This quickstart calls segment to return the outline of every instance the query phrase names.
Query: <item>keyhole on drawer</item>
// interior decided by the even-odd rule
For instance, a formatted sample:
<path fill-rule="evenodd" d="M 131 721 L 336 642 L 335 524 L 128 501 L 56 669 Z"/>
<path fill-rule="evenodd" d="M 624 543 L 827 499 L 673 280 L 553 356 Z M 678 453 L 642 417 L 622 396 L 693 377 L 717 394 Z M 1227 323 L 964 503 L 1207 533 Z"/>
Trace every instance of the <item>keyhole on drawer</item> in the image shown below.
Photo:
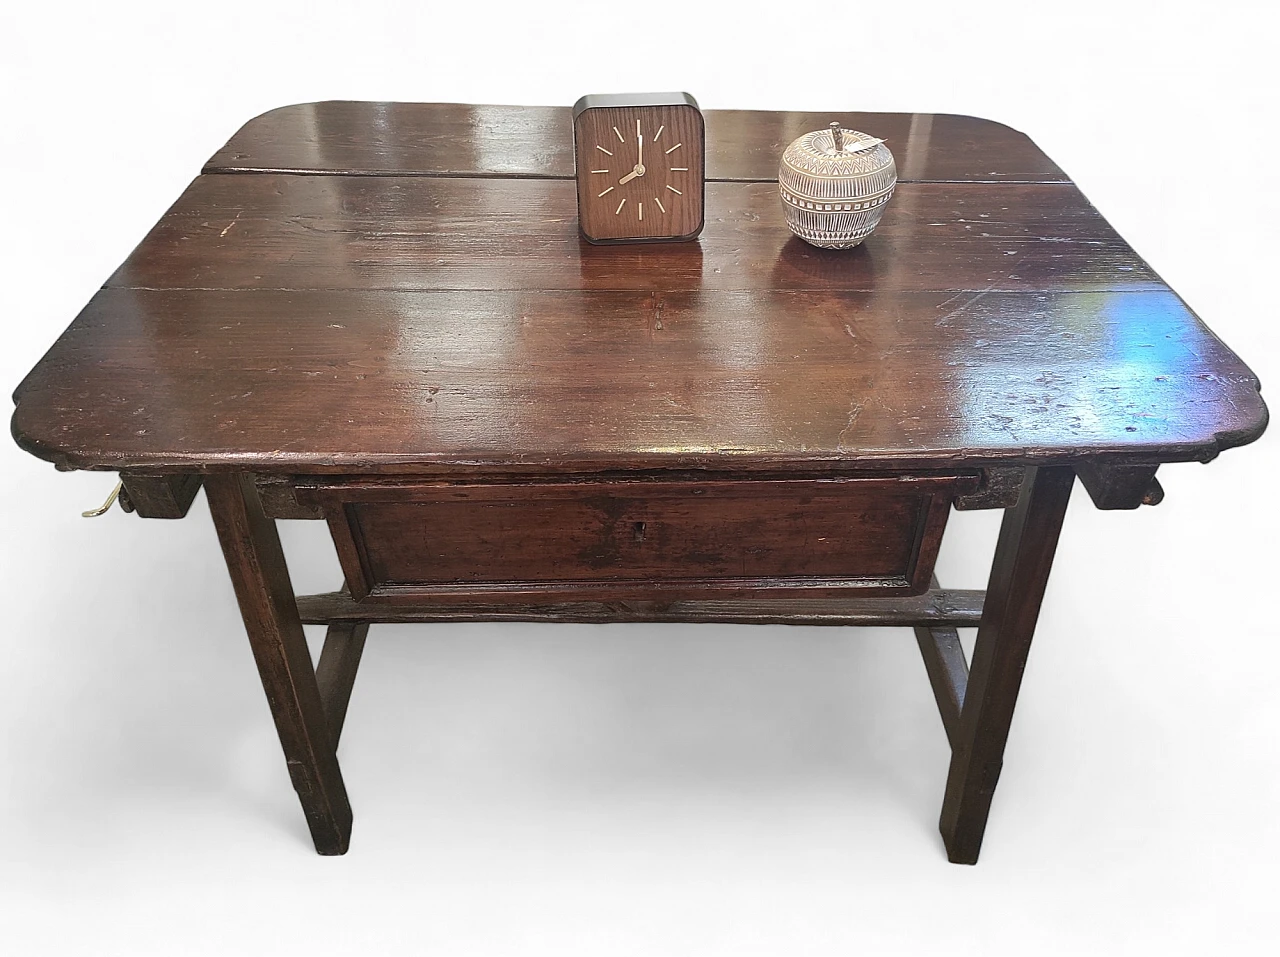
<path fill-rule="evenodd" d="M 644 541 L 646 528 L 646 523 L 641 521 L 633 523 L 633 533 L 635 542 L 640 542 Z"/>

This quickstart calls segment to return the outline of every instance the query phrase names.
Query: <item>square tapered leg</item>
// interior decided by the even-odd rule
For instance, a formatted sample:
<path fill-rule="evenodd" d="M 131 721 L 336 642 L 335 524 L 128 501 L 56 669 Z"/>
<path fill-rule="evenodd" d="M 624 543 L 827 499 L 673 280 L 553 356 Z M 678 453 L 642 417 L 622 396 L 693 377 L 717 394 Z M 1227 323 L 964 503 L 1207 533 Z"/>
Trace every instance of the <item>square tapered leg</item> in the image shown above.
<path fill-rule="evenodd" d="M 1017 507 L 1006 511 L 1000 532 L 956 733 L 952 740 L 953 751 L 939 827 L 951 862 L 976 864 L 994 792 L 1002 767 L 1003 755 L 1021 681 L 1074 479 L 1071 467 L 1029 468 Z"/>
<path fill-rule="evenodd" d="M 336 745 L 302 628 L 281 545 L 274 522 L 265 515 L 251 474 L 223 474 L 207 476 L 205 483 L 210 508 L 257 666 L 271 709 L 292 781 L 307 819 L 318 854 L 337 855 L 347 852 L 353 816 L 336 757 Z"/>

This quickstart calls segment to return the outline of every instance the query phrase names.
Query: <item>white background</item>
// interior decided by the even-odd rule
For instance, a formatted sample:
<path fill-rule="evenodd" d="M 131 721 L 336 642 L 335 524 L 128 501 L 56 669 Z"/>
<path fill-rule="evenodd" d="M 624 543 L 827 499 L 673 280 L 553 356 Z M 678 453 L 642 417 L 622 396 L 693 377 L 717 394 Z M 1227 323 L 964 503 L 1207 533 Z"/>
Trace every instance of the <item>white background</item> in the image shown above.
<path fill-rule="evenodd" d="M 315 857 L 287 776 L 201 495 L 187 522 L 145 522 L 116 511 L 92 523 L 77 516 L 107 495 L 112 476 L 63 473 L 2 443 L 4 624 L 0 642 L 0 951 L 9 954 L 658 954 L 1275 954 L 1280 636 L 1274 611 L 1277 443 L 1272 436 L 1210 464 L 1162 468 L 1166 503 L 1131 513 L 1098 513 L 1076 489 L 979 866 L 948 865 L 936 829 L 949 753 L 910 631 L 576 626 L 375 627 L 355 690 L 341 754 L 356 819 L 349 856 Z M 687 88 L 708 108 L 929 111 L 987 115 L 1025 131 L 1067 170 L 1121 233 L 1264 379 L 1276 379 L 1276 35 L 1261 3 L 943 3 L 611 4 L 285 4 L 223 3 L 40 4 L 0 14 L 0 169 L 4 197 L 0 249 L 0 384 L 10 390 L 220 145 L 250 116 L 285 103 L 331 98 L 569 104 L 583 92 Z M 948 585 L 982 587 L 998 515 L 956 515 L 939 572 Z M 298 590 L 329 590 L 340 578 L 322 525 L 289 522 L 284 531 Z M 1206 194 L 1184 188 L 1181 155 L 1214 160 L 1222 187 Z"/>

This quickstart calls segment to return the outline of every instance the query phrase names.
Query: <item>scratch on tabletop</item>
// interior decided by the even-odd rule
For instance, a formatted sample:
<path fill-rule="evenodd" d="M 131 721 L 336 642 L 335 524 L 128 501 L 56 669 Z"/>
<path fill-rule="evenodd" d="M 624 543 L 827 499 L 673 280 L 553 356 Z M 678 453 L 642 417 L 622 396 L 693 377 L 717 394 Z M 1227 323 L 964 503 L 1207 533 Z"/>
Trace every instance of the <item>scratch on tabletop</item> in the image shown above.
<path fill-rule="evenodd" d="M 974 294 L 959 306 L 936 319 L 934 325 L 941 325 L 963 312 L 984 298 L 993 291 L 1001 280 L 995 280 L 984 289 Z M 1017 275 L 1016 271 L 1027 257 L 1023 256 L 1013 263 L 1007 281 L 1012 279 Z M 939 309 L 950 304 L 968 292 L 962 291 L 939 303 Z"/>
<path fill-rule="evenodd" d="M 854 425 L 863 410 L 864 404 L 855 398 L 851 405 L 845 426 L 839 434 L 837 440 L 837 449 L 841 449 L 845 448 L 845 438 L 847 434 Z"/>
<path fill-rule="evenodd" d="M 220 233 L 220 238 L 225 237 L 235 224 L 242 214 L 244 210 L 239 210 L 233 219 Z"/>

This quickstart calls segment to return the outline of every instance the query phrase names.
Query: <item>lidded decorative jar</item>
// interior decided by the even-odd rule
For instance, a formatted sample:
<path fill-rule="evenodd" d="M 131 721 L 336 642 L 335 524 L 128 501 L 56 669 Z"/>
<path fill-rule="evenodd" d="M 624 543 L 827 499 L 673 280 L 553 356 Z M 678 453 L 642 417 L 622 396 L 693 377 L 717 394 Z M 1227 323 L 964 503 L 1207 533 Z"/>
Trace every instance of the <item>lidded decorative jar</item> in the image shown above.
<path fill-rule="evenodd" d="M 897 175 L 894 157 L 882 140 L 857 131 L 842 129 L 839 123 L 832 122 L 829 129 L 806 133 L 792 142 L 783 153 L 778 174 L 779 189 L 787 224 L 793 233 L 812 245 L 829 248 L 852 248 L 865 240 L 877 226 L 896 185 Z"/>

